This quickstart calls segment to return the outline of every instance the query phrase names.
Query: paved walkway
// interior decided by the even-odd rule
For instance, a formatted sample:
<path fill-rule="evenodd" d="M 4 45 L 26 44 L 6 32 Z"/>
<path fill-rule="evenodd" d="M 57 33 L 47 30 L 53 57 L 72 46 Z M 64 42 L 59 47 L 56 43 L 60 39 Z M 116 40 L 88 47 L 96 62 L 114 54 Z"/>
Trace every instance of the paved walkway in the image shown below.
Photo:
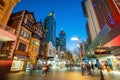
<path fill-rule="evenodd" d="M 51 69 L 51 71 L 45 76 L 41 76 L 41 71 L 39 70 L 34 71 L 34 72 L 33 74 L 29 76 L 30 75 L 25 75 L 25 72 L 11 73 L 8 75 L 8 79 L 6 80 L 101 80 L 100 75 L 100 71 L 94 71 L 96 72 L 92 75 L 94 76 L 88 76 L 87 73 L 83 76 L 82 75 L 79 68 L 73 68 L 72 70 L 68 70 L 65 68 L 55 68 Z M 104 80 L 120 80 L 120 76 L 119 78 L 120 75 L 120 72 L 114 71 L 110 72 L 104 71 L 103 70 Z"/>
<path fill-rule="evenodd" d="M 61 72 L 63 71 L 59 72 L 60 71 L 56 72 L 49 72 L 46 76 L 42 76 L 38 73 L 35 73 L 29 76 L 30 75 L 24 75 L 24 73 L 23 72 L 17 73 L 13 73 L 9 75 L 8 80 L 100 80 L 100 77 L 85 76 L 82 76 L 80 72 L 71 71 Z"/>
<path fill-rule="evenodd" d="M 105 71 L 102 71 L 104 79 L 107 80 L 120 80 L 120 71 L 115 71 L 107 72 L 107 70 L 103 70 Z M 98 71 L 97 69 L 93 75 L 94 76 L 101 76 L 99 69 Z"/>

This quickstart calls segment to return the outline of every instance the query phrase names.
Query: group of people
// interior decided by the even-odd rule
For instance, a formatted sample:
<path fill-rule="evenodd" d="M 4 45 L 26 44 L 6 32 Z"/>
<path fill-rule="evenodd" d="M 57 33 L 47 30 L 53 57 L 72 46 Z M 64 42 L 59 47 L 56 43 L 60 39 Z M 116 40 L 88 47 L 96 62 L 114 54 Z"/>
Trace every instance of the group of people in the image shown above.
<path fill-rule="evenodd" d="M 83 72 L 86 72 L 87 70 L 88 75 L 93 75 L 91 74 L 95 73 L 95 68 L 99 70 L 102 69 L 100 70 L 105 70 L 106 69 L 109 73 L 112 69 L 112 68 L 108 62 L 105 64 L 100 63 L 100 65 L 95 64 L 91 63 L 92 64 L 86 63 L 88 64 L 82 64 Z"/>
<path fill-rule="evenodd" d="M 92 66 L 88 63 L 89 64 L 82 64 L 83 72 L 83 73 L 87 72 L 89 74 L 87 75 L 92 75 L 92 73 L 91 68 L 95 68 Z"/>
<path fill-rule="evenodd" d="M 48 62 L 42 62 L 42 66 L 33 66 L 33 65 L 29 63 L 26 68 L 26 74 L 31 75 L 32 75 L 33 71 L 36 70 L 41 70 L 43 72 L 41 73 L 43 77 L 44 76 L 47 74 L 50 67 L 51 66 L 46 63 Z"/>
<path fill-rule="evenodd" d="M 83 73 L 87 72 L 88 74 L 89 75 L 93 75 L 91 74 L 96 73 L 94 72 L 95 68 L 99 67 L 95 64 L 91 63 L 92 64 L 86 63 L 88 64 L 82 64 L 83 72 Z"/>

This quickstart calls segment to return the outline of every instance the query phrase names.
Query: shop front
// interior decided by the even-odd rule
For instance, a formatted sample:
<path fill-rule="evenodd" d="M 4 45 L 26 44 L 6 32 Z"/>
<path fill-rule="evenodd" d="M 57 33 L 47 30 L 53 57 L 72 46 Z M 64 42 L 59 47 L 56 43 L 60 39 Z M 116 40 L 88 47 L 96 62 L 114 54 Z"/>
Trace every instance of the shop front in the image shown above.
<path fill-rule="evenodd" d="M 22 71 L 24 63 L 24 61 L 22 60 L 14 60 L 12 64 L 11 71 Z"/>
<path fill-rule="evenodd" d="M 120 56 L 116 56 L 112 55 L 111 56 L 107 56 L 107 57 L 100 58 L 100 63 L 103 64 L 105 69 L 107 70 L 107 65 L 109 65 L 110 69 L 114 71 L 120 71 Z"/>
<path fill-rule="evenodd" d="M 13 64 L 12 62 L 11 70 L 12 72 L 17 71 L 25 71 L 26 69 L 27 62 L 29 62 L 29 59 L 25 56 L 16 55 L 15 57 L 14 55 Z"/>

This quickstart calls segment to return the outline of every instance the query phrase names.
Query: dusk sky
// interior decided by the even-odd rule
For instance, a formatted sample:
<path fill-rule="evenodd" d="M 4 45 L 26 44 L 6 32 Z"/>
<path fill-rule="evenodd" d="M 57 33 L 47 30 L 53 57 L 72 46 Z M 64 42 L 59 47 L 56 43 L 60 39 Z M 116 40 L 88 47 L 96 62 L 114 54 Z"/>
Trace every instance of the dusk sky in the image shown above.
<path fill-rule="evenodd" d="M 72 50 L 76 48 L 77 46 L 76 47 L 77 42 L 75 41 L 71 41 L 71 37 L 75 37 L 73 36 L 79 37 L 84 40 L 86 40 L 87 37 L 86 32 L 85 26 L 86 24 L 86 20 L 84 16 L 83 15 L 81 4 L 81 0 L 22 0 L 14 7 L 13 12 L 13 13 L 23 10 L 28 10 L 29 12 L 33 12 L 35 17 L 36 21 L 40 21 L 40 19 L 44 20 L 45 17 L 52 11 L 54 11 L 56 20 L 56 35 L 57 37 L 61 29 L 65 29 L 64 30 L 66 33 L 66 39 L 67 45 L 67 49 Z"/>

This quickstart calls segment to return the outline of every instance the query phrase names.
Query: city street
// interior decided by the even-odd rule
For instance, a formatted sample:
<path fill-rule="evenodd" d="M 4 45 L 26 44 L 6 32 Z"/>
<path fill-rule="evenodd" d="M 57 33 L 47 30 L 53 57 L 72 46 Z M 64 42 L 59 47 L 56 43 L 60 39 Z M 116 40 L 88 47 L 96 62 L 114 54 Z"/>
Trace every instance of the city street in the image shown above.
<path fill-rule="evenodd" d="M 41 71 L 39 70 L 34 71 L 32 75 L 26 75 L 25 72 L 10 73 L 8 76 L 8 79 L 6 80 L 101 80 L 99 71 L 94 71 L 96 72 L 92 75 L 94 76 L 88 76 L 86 72 L 84 76 L 83 77 L 80 71 L 80 69 L 76 68 L 72 69 L 71 71 L 66 69 L 67 68 L 61 68 L 63 69 L 57 68 L 55 68 L 51 70 L 46 76 L 42 76 L 41 73 Z M 103 70 L 104 80 L 120 80 L 119 75 L 120 77 L 120 72 L 116 72 L 114 71 L 110 72 L 104 71 Z"/>
<path fill-rule="evenodd" d="M 11 73 L 8 75 L 8 79 L 6 80 L 79 80 L 77 79 L 82 80 L 100 80 L 100 77 L 99 76 L 95 77 L 89 76 L 82 76 L 81 72 L 80 72 L 76 70 L 68 71 L 70 70 L 66 71 L 65 69 L 55 69 L 51 71 L 45 76 L 42 76 L 40 71 L 35 71 L 32 75 L 28 76 L 30 75 L 25 75 L 25 72 Z"/>
<path fill-rule="evenodd" d="M 41 76 L 41 73 L 38 71 L 34 72 L 33 74 L 29 76 L 30 75 L 25 75 L 25 73 L 24 72 L 12 73 L 9 74 L 8 80 L 100 80 L 100 77 L 99 76 L 95 77 L 94 75 L 94 77 L 90 76 L 82 76 L 81 72 L 79 72 L 75 70 L 69 71 L 70 70 L 67 71 L 63 69 L 61 70 L 59 69 L 58 71 L 57 69 L 55 70 L 50 72 L 45 76 Z"/>

